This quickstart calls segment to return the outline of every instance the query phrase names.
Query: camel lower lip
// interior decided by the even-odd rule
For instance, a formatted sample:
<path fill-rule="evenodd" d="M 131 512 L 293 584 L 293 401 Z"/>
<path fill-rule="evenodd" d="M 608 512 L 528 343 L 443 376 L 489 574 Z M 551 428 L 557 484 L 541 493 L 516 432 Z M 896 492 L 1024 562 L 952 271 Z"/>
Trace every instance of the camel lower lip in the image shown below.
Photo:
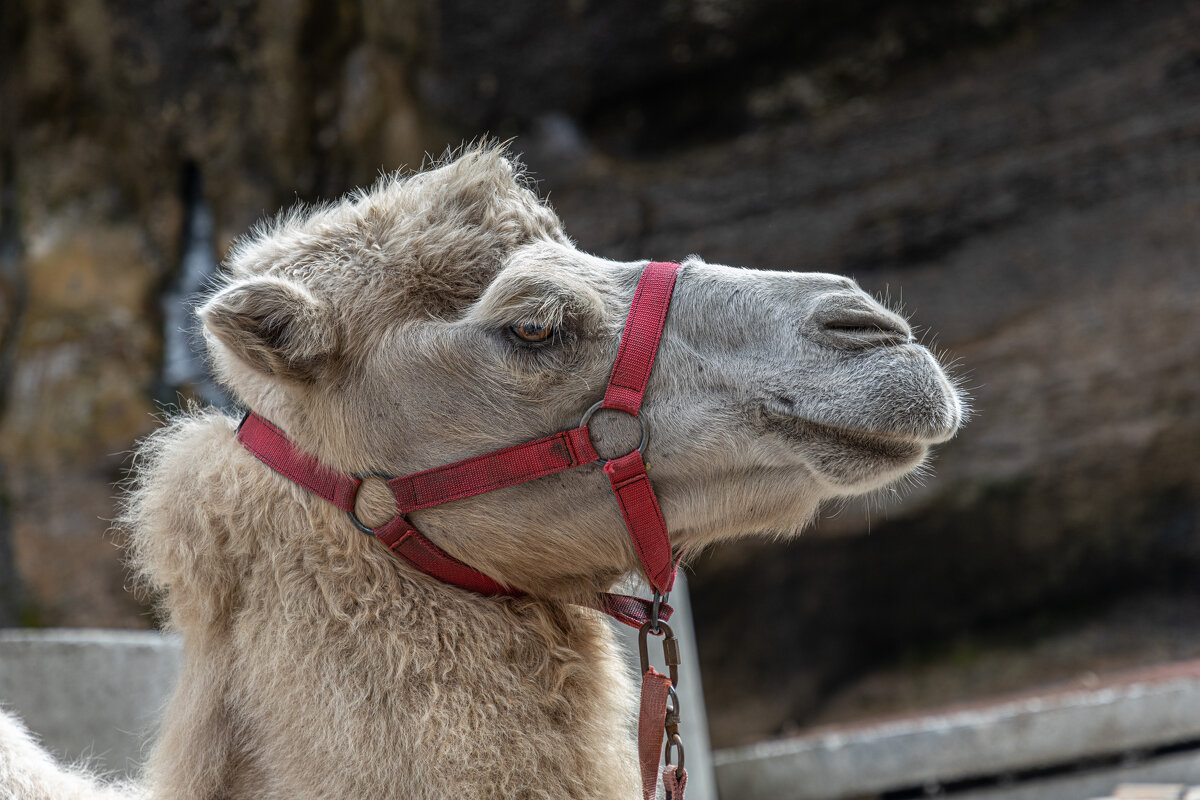
<path fill-rule="evenodd" d="M 916 450 L 941 441 L 941 437 L 922 436 L 918 434 L 893 431 L 881 431 L 821 422 L 786 412 L 767 408 L 764 412 L 764 420 L 769 428 L 791 439 L 808 440 L 818 437 L 850 440 L 859 446 L 882 451 L 889 456 L 906 457 Z"/>
<path fill-rule="evenodd" d="M 769 425 L 808 430 L 815 427 L 838 434 L 886 442 L 931 445 L 943 443 L 953 437 L 961 423 L 961 415 L 949 390 L 941 396 L 932 396 L 921 387 L 899 397 L 881 397 L 865 390 L 857 399 L 850 392 L 845 403 L 853 400 L 862 424 L 851 415 L 839 412 L 846 404 L 832 404 L 819 398 L 796 399 L 783 393 L 771 395 L 761 406 Z M 885 418 L 889 427 L 883 428 L 874 426 L 867 420 Z M 905 407 L 909 413 L 903 416 L 887 411 L 898 406 Z"/>

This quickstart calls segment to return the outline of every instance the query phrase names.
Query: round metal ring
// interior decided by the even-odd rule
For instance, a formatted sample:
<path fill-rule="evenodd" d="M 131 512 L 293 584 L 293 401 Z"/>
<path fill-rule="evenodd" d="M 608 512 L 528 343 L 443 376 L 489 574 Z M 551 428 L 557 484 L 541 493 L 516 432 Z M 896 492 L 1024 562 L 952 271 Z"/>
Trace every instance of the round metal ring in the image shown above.
<path fill-rule="evenodd" d="M 641 434 L 640 442 L 635 450 L 644 455 L 646 447 L 648 443 L 649 434 L 648 427 L 644 419 L 639 415 L 635 415 L 629 414 L 639 423 Z M 586 427 L 593 415 L 603 407 L 603 399 L 590 407 L 584 414 L 579 424 L 579 427 Z M 613 408 L 608 408 L 607 410 L 622 413 L 630 413 L 621 409 Z M 616 459 L 604 459 L 602 456 L 601 460 L 606 462 Z"/>
<path fill-rule="evenodd" d="M 368 535 L 374 536 L 374 530 L 365 524 L 357 515 L 354 509 L 357 498 L 357 489 L 355 495 L 351 500 L 351 507 L 346 512 L 352 523 L 360 531 Z M 353 473 L 352 476 L 360 481 L 359 489 L 361 489 L 362 481 L 369 477 L 377 477 L 387 482 L 396 476 L 378 471 L 371 470 L 359 473 Z"/>

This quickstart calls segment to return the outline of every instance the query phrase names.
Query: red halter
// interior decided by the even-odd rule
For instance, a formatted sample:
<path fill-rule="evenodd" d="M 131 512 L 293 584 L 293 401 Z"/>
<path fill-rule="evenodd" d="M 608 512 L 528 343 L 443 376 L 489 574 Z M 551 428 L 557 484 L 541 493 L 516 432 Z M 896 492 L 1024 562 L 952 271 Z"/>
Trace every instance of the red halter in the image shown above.
<path fill-rule="evenodd" d="M 379 539 L 395 554 L 418 569 L 446 583 L 485 595 L 517 595 L 522 594 L 447 554 L 412 525 L 406 517 L 408 513 L 518 484 L 593 462 L 604 461 L 603 471 L 608 477 L 643 570 L 655 594 L 654 602 L 624 595 L 603 594 L 603 611 L 633 628 L 670 617 L 671 608 L 661 602 L 674 583 L 676 571 L 669 536 L 642 457 L 648 433 L 642 419 L 643 439 L 638 448 L 619 458 L 603 461 L 592 444 L 588 424 L 593 413 L 601 408 L 619 410 L 637 417 L 657 352 L 680 264 L 652 261 L 639 279 L 604 398 L 585 413 L 579 427 L 438 467 L 398 477 L 381 474 L 351 475 L 332 470 L 297 448 L 278 427 L 250 411 L 238 429 L 238 440 L 266 465 L 346 512 L 358 529 Z M 355 500 L 366 475 L 384 478 L 396 498 L 396 514 L 386 523 L 372 530 L 355 516 Z"/>

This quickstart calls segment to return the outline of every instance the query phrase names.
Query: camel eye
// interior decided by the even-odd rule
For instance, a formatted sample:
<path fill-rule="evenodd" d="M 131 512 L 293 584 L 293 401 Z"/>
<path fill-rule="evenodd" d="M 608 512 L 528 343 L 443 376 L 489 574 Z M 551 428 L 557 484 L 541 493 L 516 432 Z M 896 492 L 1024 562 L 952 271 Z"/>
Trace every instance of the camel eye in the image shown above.
<path fill-rule="evenodd" d="M 524 341 L 534 343 L 544 342 L 550 338 L 553 333 L 553 328 L 548 325 L 536 322 L 525 322 L 516 324 L 511 326 L 511 330 L 515 336 Z"/>

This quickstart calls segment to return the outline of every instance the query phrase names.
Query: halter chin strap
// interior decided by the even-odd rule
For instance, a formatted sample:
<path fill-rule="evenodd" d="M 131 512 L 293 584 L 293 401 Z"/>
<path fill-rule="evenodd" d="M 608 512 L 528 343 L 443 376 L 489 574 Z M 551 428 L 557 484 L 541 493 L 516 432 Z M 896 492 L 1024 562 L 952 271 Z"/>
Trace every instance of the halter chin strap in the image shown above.
<path fill-rule="evenodd" d="M 522 594 L 449 555 L 417 530 L 407 519 L 406 514 L 529 481 L 591 463 L 602 461 L 641 565 L 658 601 L 670 591 L 677 572 L 668 533 L 642 457 L 646 436 L 639 448 L 619 458 L 604 461 L 595 450 L 587 424 L 599 407 L 638 416 L 660 341 L 680 264 L 654 261 L 643 270 L 627 319 L 604 399 L 586 413 L 579 427 L 438 467 L 398 477 L 377 473 L 351 475 L 332 470 L 298 448 L 278 427 L 250 411 L 239 426 L 237 439 L 266 465 L 346 512 L 357 528 L 381 540 L 394 554 L 418 569 L 446 583 L 484 595 L 515 596 Z M 396 514 L 376 529 L 366 526 L 355 514 L 356 497 L 365 477 L 383 478 L 396 498 Z M 670 618 L 670 606 L 627 595 L 604 594 L 602 611 L 632 627 Z"/>

